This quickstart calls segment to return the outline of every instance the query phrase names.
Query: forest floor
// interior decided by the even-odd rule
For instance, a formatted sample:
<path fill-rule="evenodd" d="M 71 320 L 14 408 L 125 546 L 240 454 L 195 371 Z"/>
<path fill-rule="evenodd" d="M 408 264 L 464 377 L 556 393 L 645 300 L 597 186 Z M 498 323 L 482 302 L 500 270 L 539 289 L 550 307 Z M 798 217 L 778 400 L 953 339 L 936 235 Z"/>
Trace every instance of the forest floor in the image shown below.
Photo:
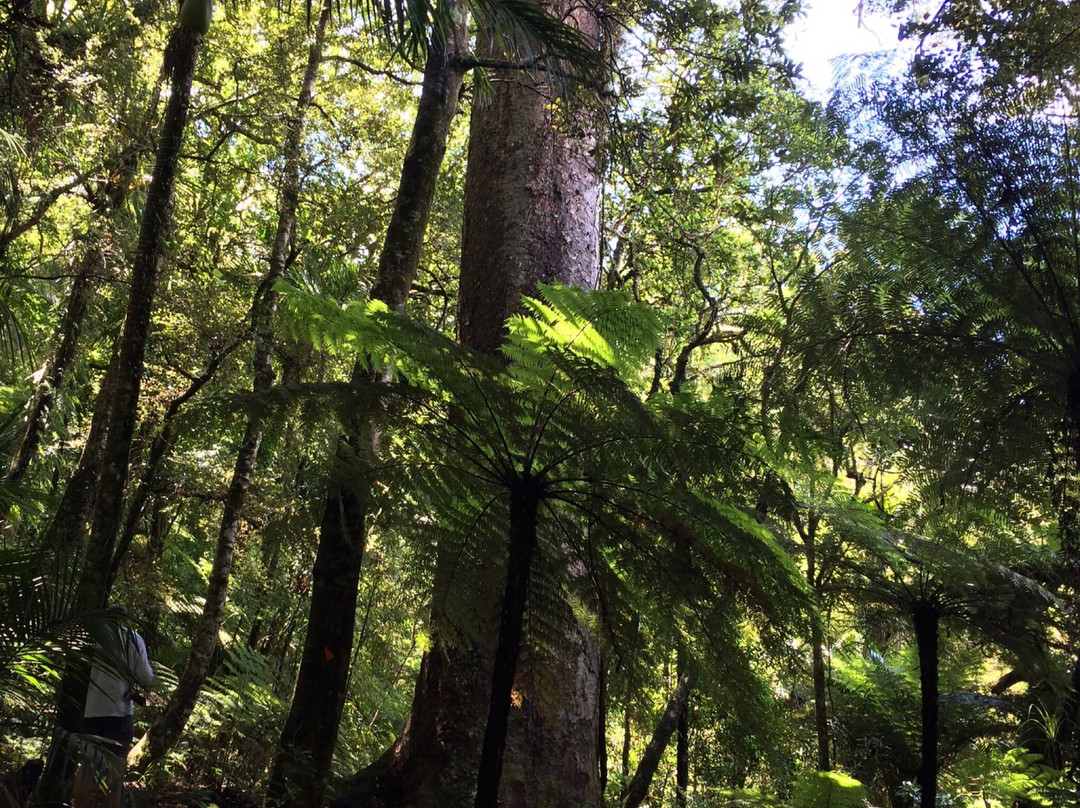
<path fill-rule="evenodd" d="M 250 795 L 229 787 L 218 789 L 207 788 L 199 789 L 168 787 L 150 789 L 130 784 L 126 789 L 125 808 L 259 808 L 260 802 Z"/>

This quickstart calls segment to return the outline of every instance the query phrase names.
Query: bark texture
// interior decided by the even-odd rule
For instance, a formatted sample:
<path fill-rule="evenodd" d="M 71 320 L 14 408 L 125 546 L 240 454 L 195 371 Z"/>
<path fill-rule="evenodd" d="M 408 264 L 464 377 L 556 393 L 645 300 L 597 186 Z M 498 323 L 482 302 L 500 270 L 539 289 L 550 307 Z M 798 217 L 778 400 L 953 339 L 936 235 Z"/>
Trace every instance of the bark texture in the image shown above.
<path fill-rule="evenodd" d="M 493 792 L 499 805 L 583 808 L 600 805 L 597 743 L 599 715 L 600 654 L 594 637 L 561 599 L 550 623 L 567 627 L 558 642 L 532 648 L 527 641 L 518 650 L 509 705 L 493 690 L 508 563 L 506 547 L 486 547 L 464 556 L 448 550 L 437 556 L 432 617 L 432 647 L 422 661 L 410 713 L 401 736 L 383 756 L 351 781 L 349 790 L 332 804 L 339 806 L 404 806 L 430 808 L 491 803 Z M 598 277 L 598 131 L 588 110 L 581 110 L 572 132 L 553 119 L 549 88 L 534 75 L 495 70 L 493 99 L 473 109 L 467 174 L 459 312 L 459 339 L 480 351 L 495 352 L 503 339 L 505 318 L 520 310 L 522 295 L 534 293 L 540 281 L 595 288 Z M 483 754 L 488 723 L 500 722 L 503 709 L 507 714 L 501 774 L 485 769 L 482 794 L 477 788 Z M 538 568 L 558 576 L 583 574 L 566 558 L 537 553 L 533 561 L 534 582 Z M 551 8 L 558 18 L 573 16 L 586 33 L 596 34 L 596 21 L 580 6 Z M 492 726 L 487 751 L 499 746 L 500 727 Z"/>
<path fill-rule="evenodd" d="M 554 120 L 549 88 L 528 73 L 493 70 L 494 99 L 473 111 L 466 182 L 458 331 L 460 341 L 487 353 L 495 353 L 503 340 L 506 319 L 520 310 L 521 295 L 534 293 L 539 282 L 595 289 L 599 278 L 599 145 L 602 113 L 594 109 L 577 109 L 572 124 Z M 557 17 L 575 22 L 587 35 L 598 37 L 598 23 L 585 8 L 561 1 L 546 7 Z"/>
<path fill-rule="evenodd" d="M 336 451 L 338 472 L 329 479 L 313 576 L 311 605 L 301 664 L 289 713 L 282 731 L 280 750 L 272 769 L 265 802 L 269 806 L 306 806 L 320 803 L 325 791 L 347 687 L 352 652 L 357 593 L 365 543 L 367 505 L 356 478 L 359 470 L 370 465 L 376 455 L 379 425 L 373 422 L 347 424 Z M 418 270 L 425 232 L 453 119 L 457 111 L 463 73 L 456 63 L 458 54 L 464 52 L 466 36 L 463 18 L 456 28 L 429 46 L 419 103 L 408 150 L 403 163 L 395 205 L 385 237 L 372 296 L 402 311 Z M 361 360 L 354 369 L 354 379 L 376 378 L 380 371 Z"/>

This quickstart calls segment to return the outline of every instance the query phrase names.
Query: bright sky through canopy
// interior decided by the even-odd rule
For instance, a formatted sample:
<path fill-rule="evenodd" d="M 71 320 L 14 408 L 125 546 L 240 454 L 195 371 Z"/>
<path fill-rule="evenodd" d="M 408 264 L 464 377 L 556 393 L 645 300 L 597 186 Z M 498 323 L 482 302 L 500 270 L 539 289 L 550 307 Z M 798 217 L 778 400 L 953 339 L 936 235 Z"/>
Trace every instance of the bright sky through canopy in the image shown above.
<path fill-rule="evenodd" d="M 863 14 L 860 21 L 859 0 L 806 0 L 802 14 L 786 31 L 785 42 L 789 54 L 794 61 L 802 64 L 802 74 L 808 83 L 811 97 L 826 97 L 833 82 L 835 64 L 833 60 L 838 57 L 894 50 L 898 45 L 898 24 L 896 19 L 877 15 Z"/>

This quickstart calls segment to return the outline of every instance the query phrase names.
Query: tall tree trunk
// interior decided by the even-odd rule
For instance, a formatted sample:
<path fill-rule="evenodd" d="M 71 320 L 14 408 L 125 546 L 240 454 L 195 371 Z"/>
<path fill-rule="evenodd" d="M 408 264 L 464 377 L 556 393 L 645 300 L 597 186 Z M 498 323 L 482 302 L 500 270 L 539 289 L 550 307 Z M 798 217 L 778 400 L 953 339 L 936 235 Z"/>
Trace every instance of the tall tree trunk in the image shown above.
<path fill-rule="evenodd" d="M 534 480 L 522 479 L 512 485 L 510 493 L 509 526 L 510 530 L 506 576 L 491 684 L 489 706 L 478 772 L 475 808 L 497 808 L 499 786 L 515 675 L 522 634 L 522 626 L 533 556 L 536 548 L 538 511 L 542 492 Z"/>
<path fill-rule="evenodd" d="M 820 616 L 815 612 L 811 618 L 812 670 L 814 697 L 814 710 L 817 745 L 817 765 L 819 771 L 827 772 L 831 770 L 830 751 L 830 736 L 827 712 L 827 686 L 823 645 L 824 639 Z"/>
<path fill-rule="evenodd" d="M 79 586 L 79 602 L 85 609 L 103 607 L 107 598 L 108 572 L 122 511 L 121 505 L 128 472 L 130 448 L 136 419 L 145 352 L 162 251 L 172 220 L 172 198 L 181 145 L 186 124 L 197 57 L 203 35 L 179 26 L 174 30 L 166 47 L 165 58 L 170 77 L 171 92 L 160 135 L 156 160 L 142 215 L 138 244 L 130 278 L 128 303 L 117 357 L 111 411 L 105 441 L 91 524 L 90 543 Z"/>
<path fill-rule="evenodd" d="M 263 415 L 253 415 L 248 418 L 225 501 L 203 608 L 186 664 L 165 708 L 132 753 L 135 766 L 141 769 L 160 758 L 176 743 L 187 724 L 209 672 L 224 617 L 228 589 L 246 495 L 254 475 L 263 428 Z M 254 338 L 252 387 L 255 394 L 270 389 L 274 379 L 272 360 L 274 348 L 273 323 L 278 297 L 274 287 L 286 270 L 294 233 L 300 190 L 300 164 L 305 113 L 311 103 L 331 7 L 331 0 L 324 0 L 311 43 L 295 111 L 287 126 L 283 146 L 284 167 L 278 203 L 278 220 L 268 262 L 268 268 L 251 307 L 251 330 Z"/>
<path fill-rule="evenodd" d="M 649 743 L 628 786 L 622 802 L 622 808 L 637 808 L 646 798 L 650 784 L 672 735 L 676 730 L 681 715 L 686 711 L 692 682 L 690 674 L 685 672 L 679 679 L 677 686 L 669 698 L 665 710 L 657 724 Z"/>
<path fill-rule="evenodd" d="M 690 773 L 689 758 L 690 690 L 688 690 L 686 700 L 678 718 L 676 741 L 676 791 L 675 800 L 676 808 L 686 808 Z M 684 644 L 680 643 L 678 654 L 677 669 L 679 680 L 689 675 L 689 653 L 686 649 Z"/>
<path fill-rule="evenodd" d="M 491 788 L 509 806 L 537 805 L 547 808 L 588 808 L 600 803 L 597 751 L 600 661 L 596 640 L 568 606 L 556 619 L 568 627 L 561 649 L 521 647 L 513 682 L 516 708 L 509 708 L 500 783 L 485 783 L 485 796 L 478 795 L 478 775 L 484 755 L 486 721 L 499 694 L 492 691 L 507 576 L 506 550 L 494 547 L 468 560 L 447 550 L 437 555 L 431 625 L 432 647 L 423 657 L 410 713 L 400 737 L 384 755 L 353 779 L 350 790 L 333 803 L 339 806 L 460 806 L 491 799 Z M 532 76 L 509 71 L 493 72 L 494 98 L 473 110 L 466 184 L 465 215 L 458 323 L 460 341 L 482 351 L 495 352 L 503 338 L 505 318 L 520 309 L 522 295 L 534 293 L 538 283 L 555 281 L 594 289 L 598 276 L 598 127 L 583 114 L 573 136 L 554 122 L 548 87 Z M 597 34 L 596 21 L 579 6 L 573 15 L 587 35 Z M 571 574 L 569 561 L 537 556 L 532 565 L 557 565 L 563 575 Z M 567 6 L 551 9 L 556 17 L 566 17 Z M 489 755 L 498 738 L 487 740 Z M 535 686 L 542 676 L 545 688 Z"/>
<path fill-rule="evenodd" d="M 830 751 L 830 735 L 827 708 L 827 694 L 824 655 L 824 635 L 820 613 L 815 609 L 811 615 L 811 634 L 812 672 L 814 699 L 814 722 L 817 746 L 817 766 L 819 771 L 827 772 L 831 770 Z M 822 588 L 818 580 L 817 567 L 817 548 L 816 541 L 819 518 L 812 513 L 807 520 L 805 528 L 800 527 L 800 534 L 803 542 L 807 563 L 806 580 L 820 598 Z"/>
<path fill-rule="evenodd" d="M 920 808 L 935 808 L 937 795 L 939 708 L 938 630 L 941 613 L 940 605 L 934 598 L 915 603 L 912 614 L 918 654 L 921 692 L 921 763 L 919 772 Z"/>
<path fill-rule="evenodd" d="M 84 541 L 87 521 L 93 505 L 95 488 L 111 412 L 113 381 L 115 377 L 116 358 L 115 352 L 104 375 L 97 395 L 87 438 L 75 469 L 71 475 L 45 532 L 44 545 L 47 550 L 60 558 L 76 556 Z"/>
<path fill-rule="evenodd" d="M 351 423 L 337 445 L 336 456 L 339 473 L 330 476 L 314 569 L 309 619 L 297 681 L 267 789 L 267 806 L 305 806 L 322 802 L 349 680 L 357 595 L 366 534 L 367 500 L 356 488 L 356 470 L 371 463 L 377 452 L 378 423 Z M 425 233 L 453 119 L 456 114 L 463 73 L 457 58 L 465 52 L 466 32 L 463 18 L 454 30 L 429 46 L 418 107 L 409 146 L 402 167 L 394 210 L 387 228 L 372 296 L 402 311 L 418 271 Z M 381 372 L 361 360 L 354 369 L 353 379 L 376 378 Z"/>
<path fill-rule="evenodd" d="M 76 604 L 85 611 L 104 608 L 108 595 L 109 571 L 121 513 L 121 504 L 128 471 L 130 447 L 133 436 L 148 332 L 164 242 L 170 226 L 173 191 L 180 150 L 190 105 L 191 88 L 203 35 L 179 26 L 171 34 L 165 50 L 165 65 L 170 78 L 171 93 L 160 133 L 156 159 L 142 215 L 138 242 L 130 276 L 128 303 L 117 354 L 112 367 L 111 399 L 98 401 L 107 407 L 108 414 L 93 507 L 89 545 L 84 559 L 76 595 Z M 89 667 L 85 662 L 68 668 L 59 687 L 57 723 L 61 731 L 77 730 L 89 679 Z M 45 799 L 57 800 L 65 791 L 65 767 L 54 757 L 43 778 L 42 787 Z"/>

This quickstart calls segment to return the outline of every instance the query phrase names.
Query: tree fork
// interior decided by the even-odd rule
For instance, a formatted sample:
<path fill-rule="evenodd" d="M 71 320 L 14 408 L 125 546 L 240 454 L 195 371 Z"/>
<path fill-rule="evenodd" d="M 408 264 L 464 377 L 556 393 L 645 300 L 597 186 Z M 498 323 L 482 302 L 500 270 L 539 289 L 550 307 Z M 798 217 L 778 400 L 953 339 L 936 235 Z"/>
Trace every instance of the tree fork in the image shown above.
<path fill-rule="evenodd" d="M 676 730 L 681 715 L 686 709 L 692 684 L 692 677 L 688 672 L 679 677 L 677 686 L 669 698 L 665 710 L 655 728 L 652 737 L 626 790 L 622 803 L 620 808 L 637 808 L 646 798 L 650 784 L 672 735 Z"/>

